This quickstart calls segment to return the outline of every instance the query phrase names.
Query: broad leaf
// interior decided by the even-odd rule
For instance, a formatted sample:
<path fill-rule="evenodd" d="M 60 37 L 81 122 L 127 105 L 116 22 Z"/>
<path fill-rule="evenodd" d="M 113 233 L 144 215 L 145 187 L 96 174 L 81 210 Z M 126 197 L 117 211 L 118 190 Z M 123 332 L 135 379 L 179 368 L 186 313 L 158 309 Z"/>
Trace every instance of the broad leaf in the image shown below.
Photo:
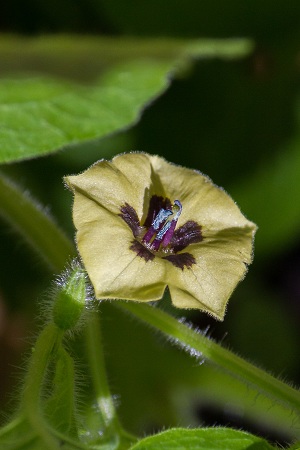
<path fill-rule="evenodd" d="M 271 450 L 276 448 L 271 446 L 263 439 L 247 433 L 226 428 L 181 429 L 179 428 L 166 431 L 161 433 L 144 439 L 132 447 L 131 450 L 181 450 L 185 449 L 202 450 L 247 450 Z"/>
<path fill-rule="evenodd" d="M 162 41 L 158 40 L 136 41 L 90 39 L 56 37 L 33 40 L 23 40 L 3 38 L 0 42 L 0 56 L 2 64 L 0 87 L 0 162 L 7 162 L 45 155 L 67 145 L 102 137 L 129 126 L 137 121 L 144 107 L 167 88 L 171 77 L 180 72 L 193 57 L 218 57 L 233 58 L 246 54 L 251 48 L 247 41 Z"/>

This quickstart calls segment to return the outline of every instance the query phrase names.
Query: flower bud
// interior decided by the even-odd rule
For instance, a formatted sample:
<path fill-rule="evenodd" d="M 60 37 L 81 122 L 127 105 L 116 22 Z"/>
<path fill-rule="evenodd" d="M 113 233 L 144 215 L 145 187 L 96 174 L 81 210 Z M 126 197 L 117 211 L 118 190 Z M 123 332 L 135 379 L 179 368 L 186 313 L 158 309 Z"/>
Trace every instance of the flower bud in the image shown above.
<path fill-rule="evenodd" d="M 85 306 L 86 294 L 86 275 L 80 266 L 74 264 L 71 268 L 67 270 L 57 282 L 57 288 L 54 300 L 53 311 L 52 311 L 54 323 L 61 329 L 65 331 L 72 329 L 76 326 L 81 316 Z"/>

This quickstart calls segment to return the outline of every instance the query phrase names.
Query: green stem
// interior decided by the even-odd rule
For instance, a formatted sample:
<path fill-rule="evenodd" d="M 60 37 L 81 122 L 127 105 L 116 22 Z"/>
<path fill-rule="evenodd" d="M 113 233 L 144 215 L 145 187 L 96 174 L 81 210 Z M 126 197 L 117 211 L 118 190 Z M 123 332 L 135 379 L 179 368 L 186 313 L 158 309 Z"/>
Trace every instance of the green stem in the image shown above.
<path fill-rule="evenodd" d="M 74 255 L 74 246 L 45 212 L 42 207 L 35 202 L 27 193 L 23 191 L 4 175 L 0 173 L 0 215 L 14 227 L 28 242 L 45 260 L 51 269 L 59 272 L 64 268 L 67 260 Z"/>
<path fill-rule="evenodd" d="M 147 305 L 128 302 L 115 302 L 122 309 L 133 314 L 143 321 L 159 330 L 167 336 L 171 341 L 185 350 L 191 355 L 196 357 L 201 360 L 207 360 L 254 389 L 284 407 L 285 415 L 285 420 L 289 422 L 291 427 L 295 427 L 296 436 L 300 436 L 300 432 L 296 430 L 296 423 L 293 423 L 292 413 L 297 417 L 299 426 L 300 410 L 300 392 L 253 365 L 226 349 L 222 347 L 207 337 L 200 333 L 179 322 L 174 318 L 161 310 Z"/>
<path fill-rule="evenodd" d="M 25 381 L 23 393 L 23 403 L 33 409 L 34 409 L 39 407 L 41 391 L 46 370 L 51 357 L 54 353 L 61 342 L 62 341 L 63 333 L 57 326 L 50 322 L 43 330 L 38 339 L 34 348 L 33 349 Z"/>
<path fill-rule="evenodd" d="M 291 413 L 296 413 L 299 417 L 300 405 L 300 393 L 286 384 L 281 382 L 264 371 L 243 360 L 206 337 L 196 332 L 160 310 L 146 305 L 122 302 L 118 302 L 119 306 L 125 310 L 131 312 L 145 322 L 150 324 L 161 331 L 175 343 L 182 347 L 192 355 L 198 354 L 200 358 L 204 358 L 226 371 L 234 377 L 243 381 L 246 385 L 250 385 L 261 393 L 287 408 L 284 420 L 292 425 L 293 419 Z M 0 214 L 24 235 L 37 251 L 43 255 L 51 270 L 60 271 L 65 264 L 70 255 L 74 255 L 74 248 L 72 244 L 62 233 L 60 229 L 44 213 L 41 208 L 34 203 L 31 198 L 22 192 L 6 178 L 0 175 Z M 94 342 L 101 342 L 100 330 L 94 321 L 89 326 L 87 341 L 92 374 L 98 398 L 108 398 L 109 392 L 107 381 L 102 384 L 99 380 L 106 380 L 102 350 Z M 99 404 L 102 411 L 104 421 L 118 427 L 115 411 L 111 398 L 108 404 Z M 34 391 L 34 383 L 27 375 L 27 384 L 32 386 Z M 42 357 L 40 363 L 46 365 L 46 358 Z M 109 410 L 104 410 L 107 405 Z M 268 415 L 272 415 L 271 409 Z"/>
<path fill-rule="evenodd" d="M 23 411 L 38 435 L 42 438 L 45 447 L 51 450 L 57 450 L 58 448 L 57 441 L 48 430 L 43 418 L 41 410 L 41 396 L 43 387 L 43 383 L 47 367 L 52 357 L 61 343 L 63 335 L 63 332 L 51 322 L 42 332 L 39 337 L 33 350 L 25 380 L 22 398 L 21 401 L 21 410 Z"/>
<path fill-rule="evenodd" d="M 10 433 L 16 429 L 24 423 L 24 417 L 20 415 L 18 415 L 18 416 L 11 420 L 11 421 L 0 428 L 0 437 L 2 437 Z"/>
<path fill-rule="evenodd" d="M 87 325 L 86 332 L 87 355 L 89 363 L 89 368 L 91 375 L 94 389 L 100 414 L 100 426 L 103 430 L 104 434 L 104 439 L 110 440 L 115 438 L 117 435 L 120 445 L 121 446 L 128 447 L 136 441 L 136 437 L 132 435 L 123 429 L 119 421 L 111 394 L 108 383 L 105 367 L 105 360 L 103 350 L 101 328 L 101 322 L 98 314 L 94 311 Z"/>
<path fill-rule="evenodd" d="M 97 313 L 93 312 L 88 322 L 86 329 L 86 340 L 87 354 L 91 376 L 98 406 L 101 415 L 100 420 L 100 425 L 108 435 L 120 434 L 121 427 L 119 423 L 115 408 L 110 391 L 107 379 L 104 356 L 103 351 L 101 331 L 101 325 L 99 317 Z"/>
<path fill-rule="evenodd" d="M 55 435 L 62 444 L 62 441 L 67 449 L 67 444 L 70 444 L 70 448 L 73 450 L 77 449 L 82 450 L 87 450 L 89 449 L 88 445 L 77 440 L 76 441 L 65 434 L 52 427 L 48 427 L 50 431 L 51 429 L 51 433 L 54 437 Z M 64 448 L 63 445 L 62 448 Z"/>

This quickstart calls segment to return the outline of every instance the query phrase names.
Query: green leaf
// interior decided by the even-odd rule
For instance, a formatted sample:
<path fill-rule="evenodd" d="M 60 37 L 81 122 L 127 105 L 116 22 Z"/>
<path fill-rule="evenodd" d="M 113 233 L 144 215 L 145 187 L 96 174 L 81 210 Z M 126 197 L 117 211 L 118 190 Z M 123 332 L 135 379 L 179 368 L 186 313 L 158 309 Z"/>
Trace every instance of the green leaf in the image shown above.
<path fill-rule="evenodd" d="M 0 58 L 3 66 L 2 75 L 6 76 L 0 82 L 0 162 L 9 162 L 48 154 L 64 146 L 102 137 L 134 124 L 145 107 L 168 87 L 171 77 L 185 69 L 193 57 L 221 57 L 228 58 L 239 57 L 248 53 L 251 47 L 248 41 L 239 40 L 217 41 L 169 41 L 163 40 L 129 41 L 117 39 L 111 40 L 54 37 L 34 40 L 0 39 Z M 39 74 L 24 77 L 24 71 Z M 15 76 L 6 77 L 10 70 Z M 48 74 L 43 77 L 40 72 Z M 49 74 L 56 76 L 50 79 Z"/>
<path fill-rule="evenodd" d="M 179 428 L 163 432 L 154 436 L 148 437 L 131 447 L 131 450 L 183 450 L 188 448 L 195 450 L 215 450 L 219 449 L 234 450 L 270 450 L 275 448 L 268 444 L 265 440 L 245 432 L 238 431 L 227 428 L 214 428 L 192 429 L 183 429 Z"/>

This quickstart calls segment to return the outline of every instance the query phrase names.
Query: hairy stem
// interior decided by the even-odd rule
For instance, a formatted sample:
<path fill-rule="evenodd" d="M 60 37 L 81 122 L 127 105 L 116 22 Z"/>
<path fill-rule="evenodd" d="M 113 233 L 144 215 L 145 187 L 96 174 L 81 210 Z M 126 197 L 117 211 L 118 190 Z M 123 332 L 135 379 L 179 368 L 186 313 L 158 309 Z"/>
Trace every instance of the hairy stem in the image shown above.
<path fill-rule="evenodd" d="M 300 436 L 299 426 L 300 424 L 300 392 L 287 384 L 282 382 L 263 370 L 256 367 L 213 341 L 204 335 L 192 329 L 161 310 L 148 305 L 129 302 L 115 302 L 122 309 L 133 314 L 144 322 L 153 326 L 164 334 L 175 344 L 179 346 L 193 356 L 202 360 L 207 360 L 254 389 L 258 392 L 273 400 L 274 402 L 283 406 L 284 415 L 284 419 L 293 429 L 293 433 L 296 438 Z"/>
<path fill-rule="evenodd" d="M 67 260 L 74 255 L 74 246 L 53 221 L 45 212 L 41 206 L 9 179 L 0 172 L 0 216 L 10 223 L 43 258 L 51 270 L 60 271 L 64 268 Z"/>
<path fill-rule="evenodd" d="M 48 430 L 41 411 L 41 402 L 44 379 L 49 362 L 54 355 L 62 341 L 63 333 L 60 329 L 50 322 L 42 332 L 37 341 L 32 353 L 28 369 L 25 380 L 21 403 L 21 409 L 24 413 L 27 419 L 29 420 L 37 435 L 41 437 L 46 448 L 50 450 L 57 450 L 58 448 L 57 441 Z"/>
<path fill-rule="evenodd" d="M 272 399 L 276 403 L 283 405 L 286 409 L 286 414 L 282 419 L 292 427 L 300 429 L 300 392 L 281 382 L 264 371 L 245 361 L 201 334 L 196 332 L 160 310 L 147 305 L 121 302 L 116 302 L 122 309 L 133 314 L 137 317 L 161 331 L 175 343 L 183 348 L 191 354 L 207 359 L 218 367 L 252 387 L 258 392 Z M 0 176 L 0 214 L 13 224 L 15 228 L 21 232 L 39 253 L 43 255 L 51 270 L 60 271 L 65 264 L 70 254 L 74 254 L 74 246 L 62 233 L 60 229 L 45 215 L 41 208 L 34 203 L 31 198 L 23 193 L 4 177 Z M 109 393 L 107 381 L 100 385 L 99 380 L 106 379 L 104 370 L 102 349 L 94 345 L 96 341 L 101 342 L 100 332 L 97 323 L 92 321 L 88 328 L 87 344 L 93 379 L 98 398 L 106 398 Z M 109 400 L 107 413 L 103 405 L 99 405 L 103 410 L 103 418 L 107 423 L 111 423 L 118 427 L 112 400 Z M 44 355 L 39 364 L 46 364 Z M 27 385 L 31 384 L 31 379 L 27 376 Z M 266 414 L 272 416 L 271 408 Z M 295 423 L 292 413 L 297 416 Z M 299 429 L 295 437 L 300 435 Z"/>

